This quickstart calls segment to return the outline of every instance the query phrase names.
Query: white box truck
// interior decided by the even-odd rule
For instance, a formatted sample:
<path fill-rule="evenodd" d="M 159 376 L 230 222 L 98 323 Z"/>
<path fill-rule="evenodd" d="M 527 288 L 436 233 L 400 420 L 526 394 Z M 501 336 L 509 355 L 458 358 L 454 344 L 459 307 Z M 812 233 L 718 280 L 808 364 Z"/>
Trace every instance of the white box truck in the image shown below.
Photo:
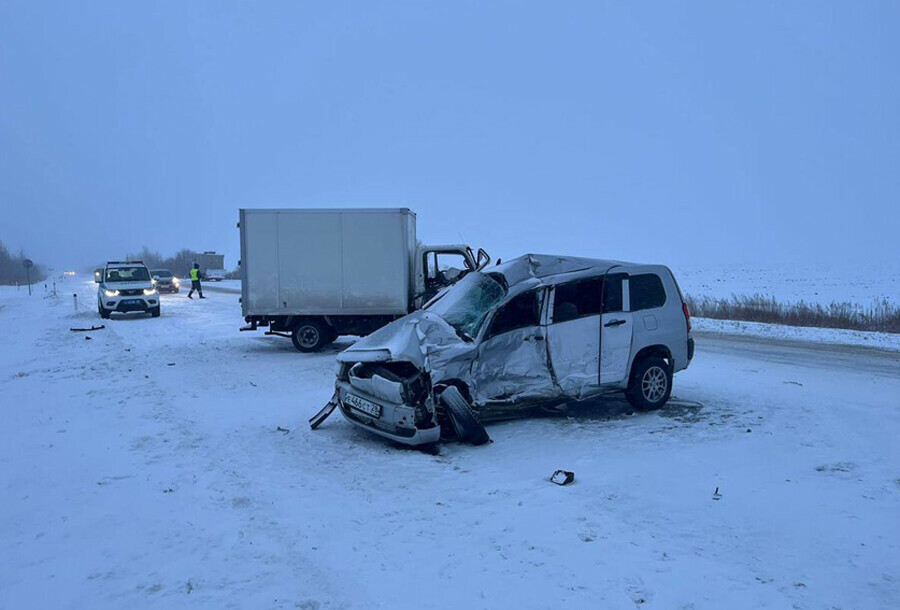
<path fill-rule="evenodd" d="M 438 291 L 460 279 L 468 272 L 485 267 L 491 259 L 482 248 L 476 255 L 468 245 L 424 246 L 416 241 L 416 215 L 407 208 L 385 209 L 239 209 L 242 291 L 242 313 L 248 325 L 240 330 L 255 330 L 260 326 L 269 328 L 266 333 L 290 337 L 298 350 L 305 352 L 317 351 L 340 335 L 366 335 L 386 324 L 419 308 Z"/>

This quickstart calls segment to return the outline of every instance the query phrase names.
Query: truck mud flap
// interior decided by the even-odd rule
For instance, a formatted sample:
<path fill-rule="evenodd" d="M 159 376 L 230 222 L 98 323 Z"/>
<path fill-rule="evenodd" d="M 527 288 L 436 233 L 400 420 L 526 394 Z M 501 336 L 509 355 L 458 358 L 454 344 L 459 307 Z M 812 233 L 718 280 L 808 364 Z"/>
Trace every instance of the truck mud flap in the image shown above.
<path fill-rule="evenodd" d="M 309 419 L 310 429 L 315 430 L 334 412 L 340 402 L 336 391 L 333 396 L 329 401 L 316 415 Z"/>

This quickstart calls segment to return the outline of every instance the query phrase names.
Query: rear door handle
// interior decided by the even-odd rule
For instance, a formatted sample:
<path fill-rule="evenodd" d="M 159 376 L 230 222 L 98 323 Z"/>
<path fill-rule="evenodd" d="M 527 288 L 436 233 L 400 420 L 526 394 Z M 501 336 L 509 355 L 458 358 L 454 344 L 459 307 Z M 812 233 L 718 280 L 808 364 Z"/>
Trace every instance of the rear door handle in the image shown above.
<path fill-rule="evenodd" d="M 613 320 L 605 324 L 604 327 L 616 327 L 625 324 L 627 321 L 623 319 L 616 319 L 618 320 Z"/>
<path fill-rule="evenodd" d="M 544 341 L 544 337 L 540 335 L 536 335 L 532 336 L 526 336 L 523 341 L 529 341 L 533 339 L 536 341 Z"/>

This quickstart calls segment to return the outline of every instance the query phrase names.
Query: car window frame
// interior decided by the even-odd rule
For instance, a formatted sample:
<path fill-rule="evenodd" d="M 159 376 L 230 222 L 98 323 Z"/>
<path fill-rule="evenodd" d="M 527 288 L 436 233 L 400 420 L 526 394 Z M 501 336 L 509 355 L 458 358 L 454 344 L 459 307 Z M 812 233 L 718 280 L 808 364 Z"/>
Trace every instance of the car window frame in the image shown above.
<path fill-rule="evenodd" d="M 559 283 L 552 286 L 552 296 L 547 306 L 548 310 L 546 324 L 550 325 L 564 323 L 592 316 L 601 316 L 605 314 L 626 312 L 627 308 L 628 274 L 623 272 L 617 272 L 612 274 L 607 273 L 600 275 L 584 277 Z M 555 319 L 555 311 L 558 288 L 589 281 L 600 281 L 600 312 L 580 314 L 576 317 L 561 321 Z M 613 310 L 607 309 L 606 296 L 606 284 L 617 279 L 621 281 L 622 291 L 621 305 L 619 309 Z"/>
<path fill-rule="evenodd" d="M 548 303 L 548 292 L 546 286 L 539 286 L 532 289 L 524 291 L 506 300 L 491 313 L 490 318 L 483 326 L 481 343 L 489 341 L 495 337 L 511 332 L 525 328 L 544 326 Z M 535 323 L 528 326 L 523 326 L 506 330 L 500 333 L 493 333 L 493 327 L 499 312 L 513 301 L 528 294 L 534 294 L 538 300 L 538 309 Z"/>
<path fill-rule="evenodd" d="M 605 279 L 603 275 L 585 277 L 558 283 L 553 286 L 553 296 L 548 318 L 548 324 L 564 323 L 588 317 L 602 315 L 603 311 L 603 286 Z M 595 312 L 580 314 L 575 317 L 560 321 L 555 318 L 556 313 L 557 297 L 559 288 L 587 282 L 599 282 L 600 291 L 597 297 L 600 301 L 600 310 Z"/>
<path fill-rule="evenodd" d="M 628 275 L 628 282 L 627 286 L 629 301 L 629 312 L 649 311 L 662 308 L 668 303 L 669 297 L 665 283 L 659 273 L 652 271 L 647 271 Z M 662 303 L 651 307 L 646 307 L 636 308 L 634 305 L 634 300 L 631 298 L 632 284 L 631 280 L 642 276 L 653 276 L 658 280 L 662 293 L 663 298 Z"/>
<path fill-rule="evenodd" d="M 466 258 L 461 252 L 455 251 L 448 251 L 432 250 L 424 253 L 423 277 L 426 282 L 433 282 L 437 281 L 437 277 L 436 273 L 440 270 L 439 265 L 440 257 L 444 256 L 448 257 L 455 256 L 460 258 L 462 262 L 461 273 L 460 279 L 469 269 Z M 429 269 L 430 267 L 429 258 L 433 258 L 435 274 L 434 276 L 429 276 Z"/>

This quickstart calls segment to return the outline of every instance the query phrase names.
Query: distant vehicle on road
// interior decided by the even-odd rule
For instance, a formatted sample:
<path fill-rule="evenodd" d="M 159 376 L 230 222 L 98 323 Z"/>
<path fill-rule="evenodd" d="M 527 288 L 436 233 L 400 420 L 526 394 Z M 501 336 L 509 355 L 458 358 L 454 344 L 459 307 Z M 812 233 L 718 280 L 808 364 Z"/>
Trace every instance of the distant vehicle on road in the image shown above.
<path fill-rule="evenodd" d="M 218 254 L 213 251 L 207 251 L 198 254 L 195 261 L 199 266 L 202 278 L 208 281 L 220 281 L 226 277 L 226 274 L 223 254 Z"/>
<path fill-rule="evenodd" d="M 156 269 L 151 271 L 152 278 L 159 292 L 178 293 L 180 289 L 180 281 L 172 272 L 167 269 Z"/>
<path fill-rule="evenodd" d="M 416 215 L 407 208 L 393 209 L 241 209 L 239 222 L 241 247 L 242 309 L 247 326 L 240 330 L 255 330 L 260 326 L 270 328 L 267 333 L 290 337 L 297 349 L 303 352 L 317 351 L 341 334 L 364 336 L 420 307 L 437 292 L 488 264 L 490 258 L 483 249 L 476 256 L 468 245 L 425 246 L 416 241 Z"/>
<path fill-rule="evenodd" d="M 214 281 L 218 282 L 226 279 L 227 272 L 223 269 L 208 269 L 205 274 L 204 280 L 209 281 Z"/>
<path fill-rule="evenodd" d="M 635 410 L 658 409 L 669 400 L 674 373 L 689 367 L 694 351 L 690 315 L 674 277 L 668 267 L 573 257 L 526 255 L 486 271 L 473 272 L 420 310 L 388 325 L 339 354 L 335 397 L 311 422 L 314 428 L 337 406 L 351 423 L 397 442 L 412 445 L 435 443 L 442 439 L 461 438 L 478 445 L 489 440 L 481 422 L 517 417 L 606 393 L 623 392 Z"/>
<path fill-rule="evenodd" d="M 112 313 L 145 312 L 156 318 L 160 316 L 159 292 L 152 281 L 150 271 L 142 261 L 109 261 L 100 277 L 94 279 L 98 285 L 98 311 L 101 318 L 108 319 Z"/>

